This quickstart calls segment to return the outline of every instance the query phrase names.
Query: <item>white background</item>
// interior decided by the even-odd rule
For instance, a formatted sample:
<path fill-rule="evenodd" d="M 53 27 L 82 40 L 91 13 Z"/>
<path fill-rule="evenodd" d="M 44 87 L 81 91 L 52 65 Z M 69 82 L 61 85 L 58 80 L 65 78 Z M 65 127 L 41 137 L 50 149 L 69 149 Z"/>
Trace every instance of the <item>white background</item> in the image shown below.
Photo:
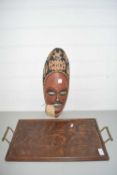
<path fill-rule="evenodd" d="M 116 91 L 117 87 L 117 14 L 117 0 L 39 0 L 0 0 L 0 111 L 44 111 L 44 103 L 42 81 L 43 66 L 50 51 L 56 47 L 61 47 L 66 52 L 70 62 L 70 69 L 71 75 L 69 95 L 65 110 L 113 110 L 117 109 L 117 95 Z"/>

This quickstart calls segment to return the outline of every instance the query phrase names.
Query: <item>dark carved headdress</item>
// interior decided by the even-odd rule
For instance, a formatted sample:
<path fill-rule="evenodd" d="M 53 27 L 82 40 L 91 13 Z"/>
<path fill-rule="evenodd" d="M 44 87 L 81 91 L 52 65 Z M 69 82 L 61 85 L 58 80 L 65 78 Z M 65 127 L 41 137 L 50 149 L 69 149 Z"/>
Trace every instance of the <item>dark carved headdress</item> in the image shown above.
<path fill-rule="evenodd" d="M 43 83 L 44 81 L 46 76 L 51 73 L 54 72 L 60 72 L 66 74 L 66 75 L 69 79 L 69 64 L 68 59 L 65 52 L 60 48 L 55 48 L 55 49 L 51 51 L 48 57 L 44 67 L 43 74 Z"/>

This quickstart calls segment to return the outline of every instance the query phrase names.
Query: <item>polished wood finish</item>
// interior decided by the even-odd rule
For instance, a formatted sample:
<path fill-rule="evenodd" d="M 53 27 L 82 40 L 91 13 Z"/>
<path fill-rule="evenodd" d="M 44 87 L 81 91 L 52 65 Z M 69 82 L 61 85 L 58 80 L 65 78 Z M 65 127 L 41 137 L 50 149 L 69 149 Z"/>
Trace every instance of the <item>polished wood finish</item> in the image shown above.
<path fill-rule="evenodd" d="M 99 131 L 97 123 L 95 119 L 41 119 L 37 120 L 19 120 L 15 131 L 6 156 L 6 160 L 9 161 L 79 161 L 100 160 L 108 160 L 109 158 L 103 141 Z"/>
<path fill-rule="evenodd" d="M 43 71 L 43 88 L 45 103 L 45 110 L 46 114 L 50 116 L 59 117 L 64 108 L 68 96 L 69 88 L 69 80 L 70 74 L 69 65 L 69 61 L 66 54 L 64 50 L 60 48 L 54 48 L 49 54 L 46 60 Z M 52 114 L 50 108 L 46 107 L 49 105 L 50 107 L 50 104 L 52 109 L 53 107 L 53 111 Z"/>

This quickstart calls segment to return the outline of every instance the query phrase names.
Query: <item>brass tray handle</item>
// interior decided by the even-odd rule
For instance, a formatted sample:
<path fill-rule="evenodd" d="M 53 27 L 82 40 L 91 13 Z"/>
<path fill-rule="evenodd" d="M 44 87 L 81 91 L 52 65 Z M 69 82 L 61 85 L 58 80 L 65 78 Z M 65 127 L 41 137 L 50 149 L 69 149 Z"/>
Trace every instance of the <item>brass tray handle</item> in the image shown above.
<path fill-rule="evenodd" d="M 9 131 L 10 130 L 13 134 L 14 132 L 12 128 L 8 126 L 6 129 L 6 130 L 2 138 L 2 141 L 6 141 L 9 145 L 10 143 L 11 142 L 7 139 L 7 135 Z"/>
<path fill-rule="evenodd" d="M 113 141 L 113 139 L 108 127 L 107 126 L 103 127 L 100 131 L 101 134 L 105 129 L 108 135 L 108 138 L 103 142 L 106 143 L 109 141 Z"/>

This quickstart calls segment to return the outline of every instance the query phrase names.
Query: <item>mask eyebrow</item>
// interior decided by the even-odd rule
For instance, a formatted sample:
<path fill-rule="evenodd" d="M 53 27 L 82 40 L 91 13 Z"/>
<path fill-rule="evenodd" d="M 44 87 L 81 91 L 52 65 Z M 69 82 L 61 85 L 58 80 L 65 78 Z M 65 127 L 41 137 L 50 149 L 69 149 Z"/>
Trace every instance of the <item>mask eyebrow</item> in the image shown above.
<path fill-rule="evenodd" d="M 46 92 L 51 91 L 57 92 L 56 91 L 54 88 L 50 87 L 49 86 L 46 90 Z"/>
<path fill-rule="evenodd" d="M 65 89 L 63 89 L 59 92 L 66 91 L 67 92 L 69 90 Z"/>
<path fill-rule="evenodd" d="M 47 94 L 51 96 L 55 96 L 56 94 L 56 90 L 52 88 L 48 88 L 46 91 Z"/>

